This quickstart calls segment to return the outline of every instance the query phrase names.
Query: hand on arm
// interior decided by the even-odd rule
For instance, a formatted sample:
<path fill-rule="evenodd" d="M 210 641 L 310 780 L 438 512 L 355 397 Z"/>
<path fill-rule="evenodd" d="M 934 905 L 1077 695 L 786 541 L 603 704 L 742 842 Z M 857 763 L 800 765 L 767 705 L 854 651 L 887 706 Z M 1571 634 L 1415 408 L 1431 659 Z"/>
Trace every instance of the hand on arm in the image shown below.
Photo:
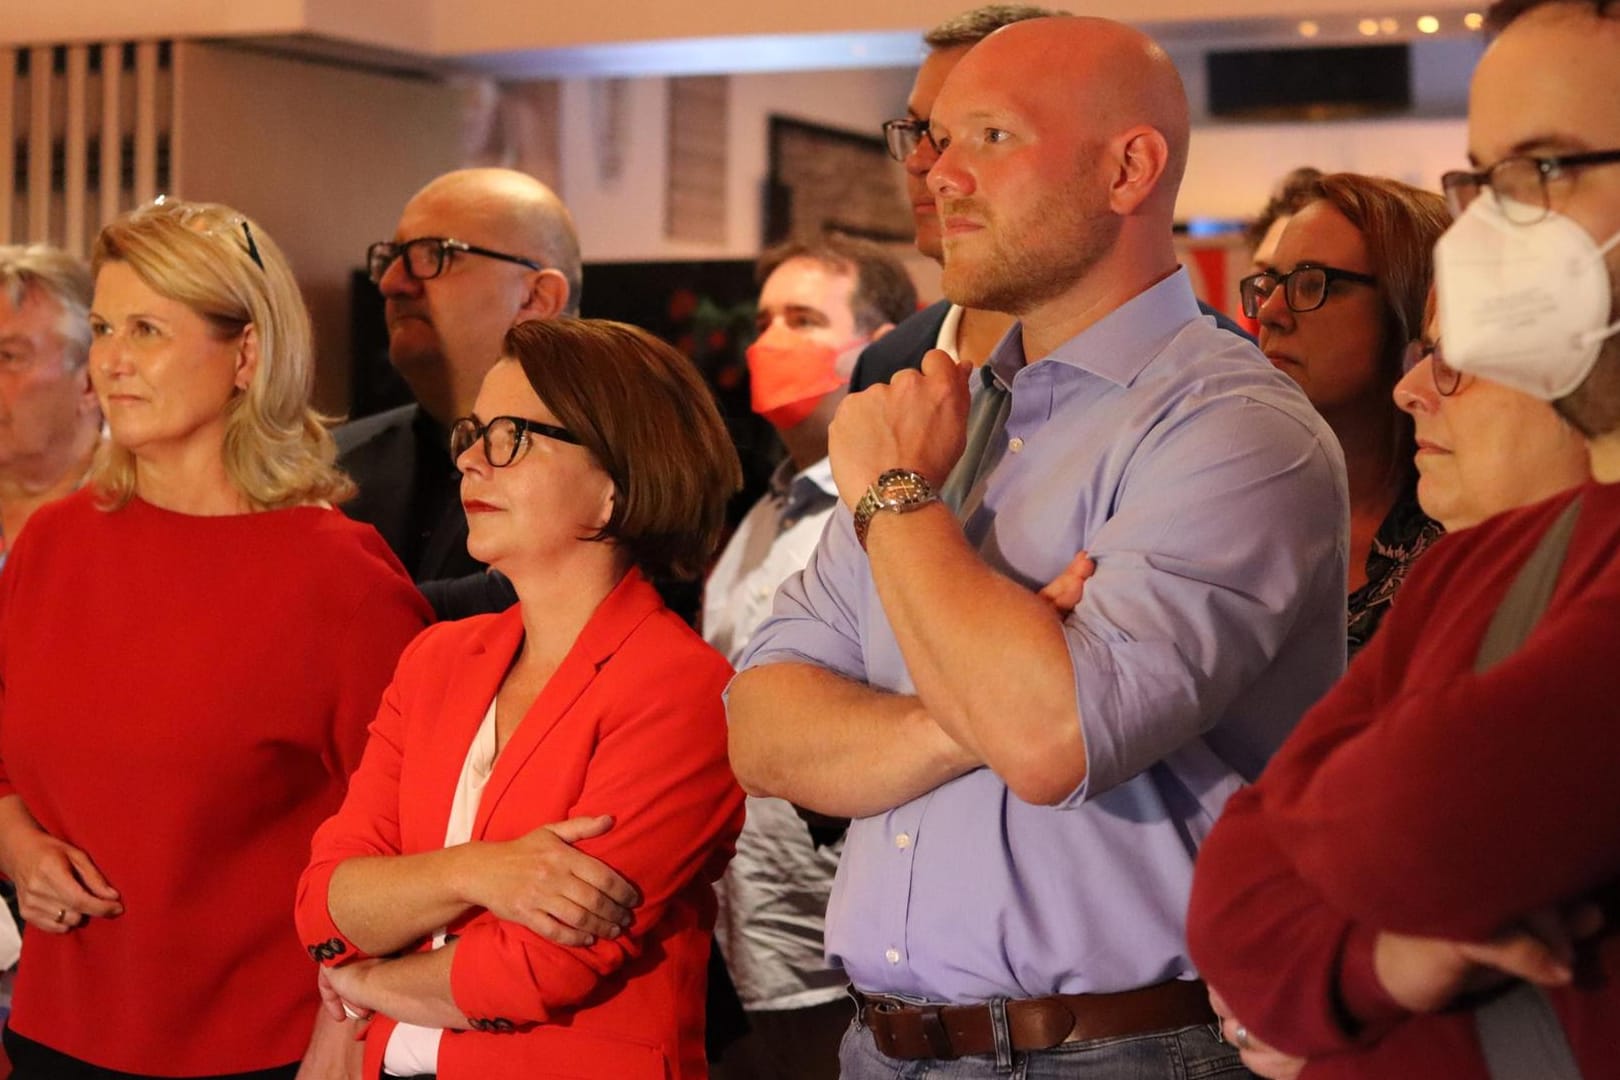
<path fill-rule="evenodd" d="M 903 514 L 880 512 L 871 523 L 867 540 L 873 580 L 925 710 L 951 738 L 994 770 L 1018 796 L 1034 802 L 1057 802 L 1085 778 L 1085 753 L 1074 694 L 1074 677 L 1061 624 L 1051 619 L 1053 604 L 990 569 L 967 543 L 951 511 L 938 504 Z M 963 451 L 970 371 L 936 350 L 925 356 L 920 373 L 901 372 L 887 386 L 845 399 L 830 429 L 830 458 L 841 497 L 852 507 L 879 474 L 890 468 L 910 468 L 940 486 Z M 1015 657 L 1019 680 L 985 679 L 986 671 L 1006 670 Z"/>
<path fill-rule="evenodd" d="M 1413 1012 L 1430 1012 L 1450 1006 L 1460 995 L 1490 988 L 1518 979 L 1549 989 L 1570 983 L 1576 942 L 1602 930 L 1602 913 L 1593 905 L 1583 905 L 1567 913 L 1539 911 L 1521 925 L 1484 942 L 1464 942 L 1381 931 L 1374 945 L 1374 971 L 1389 996 Z"/>
<path fill-rule="evenodd" d="M 1096 567 L 1088 552 L 1082 550 L 1076 554 L 1069 565 L 1036 594 L 1061 618 L 1065 618 L 1079 606 L 1083 598 L 1085 584 L 1095 572 Z"/>
<path fill-rule="evenodd" d="M 83 924 L 90 917 L 114 918 L 124 912 L 118 891 L 110 885 L 87 853 L 48 834 L 38 824 L 17 794 L 0 797 L 0 869 L 15 883 L 21 915 L 34 929 L 49 933 L 65 933 Z"/>
<path fill-rule="evenodd" d="M 613 826 L 610 816 L 576 818 L 540 828 L 511 841 L 469 843 L 414 855 L 359 857 L 345 861 L 333 873 L 327 902 L 333 920 L 347 937 L 367 953 L 381 955 L 405 948 L 475 907 L 484 907 L 500 918 L 515 922 L 560 945 L 591 945 L 597 936 L 615 937 L 630 920 L 630 908 L 640 901 L 634 889 L 611 868 L 572 846 L 578 841 L 602 835 Z"/>
<path fill-rule="evenodd" d="M 753 794 L 779 796 L 808 811 L 840 817 L 863 816 L 893 808 L 983 764 L 930 718 L 916 697 L 883 693 L 810 665 L 777 663 L 751 670 L 737 677 L 729 693 L 731 761 L 742 785 Z M 1050 613 L 1065 616 L 1080 603 L 1085 582 L 1095 570 L 1095 563 L 1082 551 L 1039 595 Z"/>

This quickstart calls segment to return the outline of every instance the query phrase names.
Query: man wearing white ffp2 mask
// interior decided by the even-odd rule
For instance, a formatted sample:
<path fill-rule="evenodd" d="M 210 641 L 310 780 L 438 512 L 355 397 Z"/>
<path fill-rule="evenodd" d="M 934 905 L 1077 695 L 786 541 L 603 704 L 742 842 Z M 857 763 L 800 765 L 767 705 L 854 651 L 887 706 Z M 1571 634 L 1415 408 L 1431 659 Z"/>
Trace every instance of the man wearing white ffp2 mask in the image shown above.
<path fill-rule="evenodd" d="M 1512 157 L 1498 164 L 1491 174 L 1448 173 L 1448 193 L 1452 195 L 1488 175 L 1494 198 L 1474 199 L 1436 246 L 1436 271 L 1442 327 L 1449 362 L 1460 370 L 1489 378 L 1544 399 L 1555 400 L 1573 391 L 1589 375 L 1606 339 L 1620 330 L 1620 321 L 1611 321 L 1614 294 L 1604 256 L 1620 244 L 1620 231 L 1600 245 L 1575 221 L 1536 202 L 1525 202 L 1506 193 L 1512 183 L 1531 187 L 1519 194 L 1532 197 L 1543 182 L 1542 162 L 1554 162 L 1555 175 L 1576 166 L 1567 158 Z M 1620 161 L 1618 152 L 1575 157 Z"/>
<path fill-rule="evenodd" d="M 1450 364 L 1554 402 L 1587 435 L 1601 435 L 1620 426 L 1620 407 L 1611 391 L 1620 387 L 1620 304 L 1616 300 L 1620 258 L 1620 127 L 1608 65 L 1593 62 L 1553 63 L 1545 50 L 1512 47 L 1492 50 L 1490 78 L 1475 78 L 1470 104 L 1471 157 L 1486 166 L 1477 172 L 1450 172 L 1441 180 L 1458 220 L 1436 246 L 1436 272 L 1443 339 Z M 1567 47 L 1578 22 L 1587 24 L 1586 52 L 1601 50 L 1613 34 L 1613 17 L 1592 19 L 1592 3 L 1551 3 L 1515 30 L 1545 38 L 1549 48 Z"/>

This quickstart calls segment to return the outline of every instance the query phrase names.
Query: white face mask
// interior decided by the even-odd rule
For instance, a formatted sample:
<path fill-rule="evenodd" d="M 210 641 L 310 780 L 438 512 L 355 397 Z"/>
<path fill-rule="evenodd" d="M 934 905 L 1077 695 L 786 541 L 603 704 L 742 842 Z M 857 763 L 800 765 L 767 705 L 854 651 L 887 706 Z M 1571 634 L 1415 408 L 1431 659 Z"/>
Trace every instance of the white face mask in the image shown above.
<path fill-rule="evenodd" d="M 1579 386 L 1591 372 L 1605 339 L 1620 330 L 1620 321 L 1609 323 L 1613 302 L 1611 281 L 1603 256 L 1620 242 L 1620 232 L 1599 247 L 1579 224 L 1554 211 L 1533 225 L 1517 225 L 1506 219 L 1492 196 L 1478 196 L 1438 241 L 1434 254 L 1441 336 L 1447 362 L 1460 371 L 1479 375 L 1547 401 L 1561 399 Z"/>

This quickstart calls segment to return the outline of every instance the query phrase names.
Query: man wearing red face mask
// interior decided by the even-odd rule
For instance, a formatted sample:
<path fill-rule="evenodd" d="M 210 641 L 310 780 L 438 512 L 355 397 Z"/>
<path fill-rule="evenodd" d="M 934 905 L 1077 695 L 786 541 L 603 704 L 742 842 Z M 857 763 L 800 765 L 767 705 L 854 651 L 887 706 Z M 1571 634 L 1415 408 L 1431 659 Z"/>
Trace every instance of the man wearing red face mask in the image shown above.
<path fill-rule="evenodd" d="M 758 337 L 747 353 L 753 409 L 776 427 L 789 454 L 772 478 L 770 491 L 752 508 L 718 561 L 706 584 L 702 631 L 708 642 L 734 662 L 769 609 L 778 584 L 804 566 L 838 500 L 827 453 L 828 424 L 847 390 L 851 368 L 862 349 L 916 309 L 915 287 L 896 258 L 869 242 L 832 237 L 810 244 L 790 244 L 767 251 L 759 262 Z M 736 856 L 717 888 L 721 904 L 715 933 L 753 1031 L 727 1054 L 722 1075 L 734 1078 L 830 1078 L 838 1075 L 837 1047 L 850 1015 L 842 972 L 827 967 L 823 956 L 822 925 L 839 850 L 816 847 L 793 808 L 781 799 L 750 798 Z"/>

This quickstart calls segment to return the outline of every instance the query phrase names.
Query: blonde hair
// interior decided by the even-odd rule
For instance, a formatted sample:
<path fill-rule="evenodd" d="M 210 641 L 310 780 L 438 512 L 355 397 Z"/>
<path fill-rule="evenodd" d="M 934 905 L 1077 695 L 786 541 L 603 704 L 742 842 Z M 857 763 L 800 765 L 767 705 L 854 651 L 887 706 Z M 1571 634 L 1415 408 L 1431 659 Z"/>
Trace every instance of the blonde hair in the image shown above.
<path fill-rule="evenodd" d="M 336 448 L 325 419 L 310 406 L 314 369 L 312 331 L 308 313 L 288 263 L 273 240 L 244 216 L 226 206 L 161 198 L 108 224 L 97 237 L 92 257 L 93 274 L 109 263 L 125 264 L 154 292 L 183 304 L 209 322 L 224 340 L 254 327 L 259 361 L 247 389 L 233 396 L 225 407 L 224 465 L 230 480 L 256 510 L 319 502 L 337 502 L 354 494 L 354 484 L 335 466 Z M 123 505 L 136 493 L 134 455 L 109 441 L 100 449 L 90 480 L 109 508 Z"/>

